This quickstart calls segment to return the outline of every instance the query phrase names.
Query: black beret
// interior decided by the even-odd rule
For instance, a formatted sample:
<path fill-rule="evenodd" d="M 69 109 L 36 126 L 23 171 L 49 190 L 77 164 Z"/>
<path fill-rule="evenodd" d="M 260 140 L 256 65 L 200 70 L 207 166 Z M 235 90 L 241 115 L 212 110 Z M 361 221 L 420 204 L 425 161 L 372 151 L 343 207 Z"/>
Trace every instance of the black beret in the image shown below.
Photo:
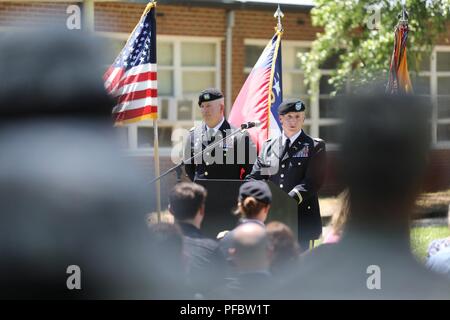
<path fill-rule="evenodd" d="M 290 112 L 300 112 L 305 111 L 306 108 L 304 103 L 300 100 L 286 100 L 281 103 L 278 109 L 278 114 L 280 115 L 284 115 Z"/>
<path fill-rule="evenodd" d="M 253 181 L 249 181 L 241 185 L 239 192 L 239 201 L 243 201 L 246 197 L 253 197 L 257 200 L 269 205 L 272 201 L 272 194 L 268 186 L 264 181 L 255 180 Z"/>
<path fill-rule="evenodd" d="M 202 91 L 199 96 L 198 105 L 200 106 L 202 102 L 213 101 L 224 97 L 221 91 L 215 88 L 209 88 Z"/>

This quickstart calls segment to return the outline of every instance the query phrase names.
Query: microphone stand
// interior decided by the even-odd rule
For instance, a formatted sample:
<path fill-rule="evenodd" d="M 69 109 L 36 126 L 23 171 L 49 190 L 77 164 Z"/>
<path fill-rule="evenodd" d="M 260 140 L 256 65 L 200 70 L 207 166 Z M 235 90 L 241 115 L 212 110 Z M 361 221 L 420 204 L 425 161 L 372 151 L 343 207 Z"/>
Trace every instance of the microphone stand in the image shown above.
<path fill-rule="evenodd" d="M 245 128 L 241 129 L 237 129 L 228 135 L 225 136 L 221 139 L 209 145 L 204 149 L 195 154 L 189 158 L 185 160 L 182 160 L 181 162 L 174 166 L 169 169 L 159 176 L 150 181 L 150 185 L 173 171 L 188 163 L 193 159 L 201 155 L 203 155 L 204 152 L 212 150 L 222 142 L 227 139 L 241 132 L 245 132 L 245 131 L 250 128 Z"/>

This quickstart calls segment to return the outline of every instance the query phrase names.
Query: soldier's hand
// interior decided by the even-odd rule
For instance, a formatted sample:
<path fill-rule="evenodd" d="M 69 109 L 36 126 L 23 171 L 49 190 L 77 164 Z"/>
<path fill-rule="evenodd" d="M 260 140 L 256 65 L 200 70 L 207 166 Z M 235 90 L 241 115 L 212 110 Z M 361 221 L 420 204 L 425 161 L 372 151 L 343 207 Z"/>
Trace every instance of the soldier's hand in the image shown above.
<path fill-rule="evenodd" d="M 299 191 L 298 190 L 294 188 L 295 189 L 293 189 L 287 194 L 291 197 L 297 201 L 299 205 L 301 203 L 303 199 Z"/>

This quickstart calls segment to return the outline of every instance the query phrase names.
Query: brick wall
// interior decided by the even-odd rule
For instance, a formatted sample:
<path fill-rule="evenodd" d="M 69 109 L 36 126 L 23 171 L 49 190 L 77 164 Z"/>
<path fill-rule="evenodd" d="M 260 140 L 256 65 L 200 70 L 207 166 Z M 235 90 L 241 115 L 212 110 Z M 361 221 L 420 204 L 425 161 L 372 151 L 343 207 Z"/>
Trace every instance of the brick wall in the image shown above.
<path fill-rule="evenodd" d="M 181 6 L 158 5 L 157 12 L 157 22 L 158 34 L 166 35 L 224 37 L 226 25 L 226 13 L 224 9 L 214 8 L 205 8 Z M 95 27 L 97 31 L 120 32 L 131 32 L 139 19 L 145 7 L 145 4 L 137 4 L 109 2 L 101 2 L 95 4 Z"/>
<path fill-rule="evenodd" d="M 67 16 L 66 10 L 69 5 L 77 3 L 72 1 L 54 3 L 50 2 L 27 2 L 0 2 L 0 27 L 9 27 L 14 26 L 25 27 L 57 25 L 65 28 Z"/>
<path fill-rule="evenodd" d="M 443 149 L 439 150 L 433 150 L 431 153 L 429 166 L 426 177 L 425 186 L 426 191 L 437 191 L 446 189 L 450 189 L 450 149 Z"/>
<path fill-rule="evenodd" d="M 450 23 L 447 23 L 447 24 L 446 28 L 447 32 L 440 35 L 437 41 L 437 44 L 442 45 L 450 45 Z"/>
<path fill-rule="evenodd" d="M 114 2 L 108 3 L 95 3 L 95 10 L 94 14 L 95 28 L 96 31 L 111 32 L 118 32 L 131 33 L 143 12 L 145 5 L 139 4 L 123 4 Z"/>

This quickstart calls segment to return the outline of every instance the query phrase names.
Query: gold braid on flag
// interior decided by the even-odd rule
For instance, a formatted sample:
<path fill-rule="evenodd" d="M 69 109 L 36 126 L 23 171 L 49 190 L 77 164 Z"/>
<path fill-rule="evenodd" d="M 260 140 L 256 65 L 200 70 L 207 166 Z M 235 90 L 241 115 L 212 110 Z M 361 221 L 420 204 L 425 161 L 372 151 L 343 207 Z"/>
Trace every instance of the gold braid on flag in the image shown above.
<path fill-rule="evenodd" d="M 394 36 L 394 48 L 391 60 L 388 83 L 386 88 L 386 92 L 391 94 L 406 93 L 412 93 L 413 89 L 409 75 L 407 61 L 407 49 L 406 44 L 409 31 L 407 17 L 407 13 L 405 9 L 402 9 L 401 18 L 395 29 Z"/>

